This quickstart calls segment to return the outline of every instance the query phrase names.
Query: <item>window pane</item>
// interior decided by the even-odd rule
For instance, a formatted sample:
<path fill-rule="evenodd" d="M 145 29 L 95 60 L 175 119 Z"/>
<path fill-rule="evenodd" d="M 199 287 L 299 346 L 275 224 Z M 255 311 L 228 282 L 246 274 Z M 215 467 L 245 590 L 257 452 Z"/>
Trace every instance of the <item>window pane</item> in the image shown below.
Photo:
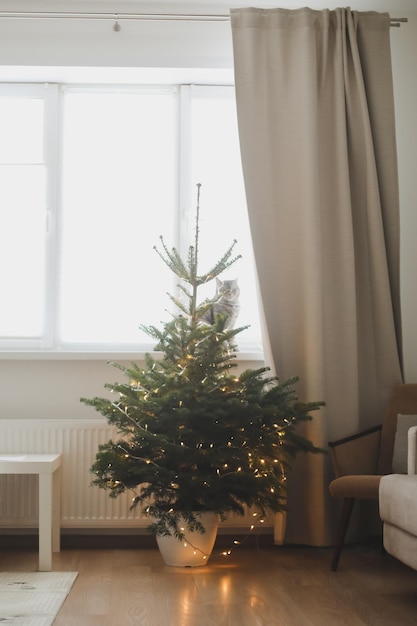
<path fill-rule="evenodd" d="M 235 101 L 232 90 L 227 90 L 229 95 L 216 95 L 205 88 L 196 87 L 193 92 L 192 105 L 192 180 L 201 183 L 200 256 L 200 269 L 205 272 L 217 261 L 236 238 L 237 244 L 234 250 L 243 257 L 219 278 L 230 279 L 238 278 L 240 290 L 240 311 L 237 326 L 250 325 L 249 329 L 241 333 L 238 338 L 241 349 L 261 349 L 259 320 L 253 256 L 240 156 Z M 203 295 L 208 298 L 214 295 L 215 285 L 211 284 L 210 290 Z"/>
<path fill-rule="evenodd" d="M 63 220 L 61 226 L 62 250 L 60 296 L 60 334 L 62 342 L 102 342 L 135 343 L 150 339 L 138 331 L 139 324 L 157 324 L 164 318 L 167 305 L 166 291 L 171 289 L 171 274 L 152 249 L 162 233 L 172 242 L 173 222 L 177 194 L 175 181 L 177 172 L 175 147 L 176 131 L 175 98 L 171 92 L 149 93 L 120 92 L 116 93 L 69 93 L 65 95 L 63 171 Z"/>
<path fill-rule="evenodd" d="M 2 299 L 0 321 L 0 337 L 25 337 L 29 338 L 40 337 L 43 329 L 44 276 L 46 224 L 45 219 L 45 190 L 44 167 L 27 165 L 13 166 L 0 165 L 0 282 L 2 290 Z"/>
<path fill-rule="evenodd" d="M 0 163 L 43 163 L 43 143 L 44 130 L 43 126 L 44 106 L 43 100 L 39 99 L 11 98 L 0 98 Z"/>

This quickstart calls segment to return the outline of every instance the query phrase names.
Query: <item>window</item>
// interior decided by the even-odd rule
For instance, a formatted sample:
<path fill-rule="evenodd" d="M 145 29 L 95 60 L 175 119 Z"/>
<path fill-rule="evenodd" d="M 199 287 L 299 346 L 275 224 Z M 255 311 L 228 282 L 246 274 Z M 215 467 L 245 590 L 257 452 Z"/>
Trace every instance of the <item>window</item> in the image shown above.
<path fill-rule="evenodd" d="M 46 171 L 44 138 L 45 134 L 45 87 L 1 86 L 0 99 L 0 263 L 2 298 L 0 321 L 2 336 L 8 338 L 32 338 L 41 336 L 45 312 L 44 305 L 46 253 Z"/>
<path fill-rule="evenodd" d="M 0 321 L 0 344 L 3 350 L 137 352 L 153 349 L 148 336 L 139 330 L 139 324 L 158 324 L 168 318 L 170 302 L 165 293 L 176 291 L 175 278 L 153 249 L 162 234 L 167 244 L 185 252 L 192 240 L 195 214 L 196 184 L 201 182 L 201 271 L 218 259 L 235 238 L 239 241 L 236 250 L 244 257 L 230 269 L 230 278 L 238 277 L 241 290 L 241 314 L 237 324 L 251 326 L 239 336 L 240 351 L 261 351 L 253 260 L 241 170 L 233 87 L 151 86 L 1 85 L 0 96 L 0 190 L 1 284 L 6 297 Z M 211 284 L 201 297 L 212 297 L 215 287 Z"/>

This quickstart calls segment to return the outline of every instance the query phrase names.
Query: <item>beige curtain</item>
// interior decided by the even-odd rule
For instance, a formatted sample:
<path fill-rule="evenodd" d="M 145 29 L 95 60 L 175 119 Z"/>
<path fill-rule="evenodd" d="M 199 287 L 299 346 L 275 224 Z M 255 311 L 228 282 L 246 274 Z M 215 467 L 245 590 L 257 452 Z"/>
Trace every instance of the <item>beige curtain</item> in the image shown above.
<path fill-rule="evenodd" d="M 266 326 L 275 372 L 282 378 L 299 375 L 298 395 L 305 400 L 324 400 L 327 404 L 306 427 L 306 433 L 319 446 L 327 447 L 327 441 L 347 435 L 380 422 L 381 412 L 393 383 L 401 381 L 398 245 L 399 241 L 398 191 L 388 14 L 351 12 L 347 9 L 317 11 L 305 8 L 296 10 L 251 8 L 231 10 L 238 120 L 247 200 Z M 300 455 L 289 479 L 286 542 L 329 546 L 334 539 L 335 505 L 330 503 L 327 486 L 332 476 L 328 456 Z"/>

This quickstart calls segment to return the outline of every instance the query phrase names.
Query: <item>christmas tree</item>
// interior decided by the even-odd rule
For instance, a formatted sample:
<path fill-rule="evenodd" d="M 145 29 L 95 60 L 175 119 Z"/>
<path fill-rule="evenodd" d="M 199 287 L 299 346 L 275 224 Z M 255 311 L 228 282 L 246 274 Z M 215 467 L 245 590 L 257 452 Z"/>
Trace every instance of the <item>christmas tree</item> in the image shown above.
<path fill-rule="evenodd" d="M 159 359 L 147 353 L 144 366 L 133 363 L 128 367 L 113 363 L 125 376 L 125 382 L 104 385 L 117 396 L 113 401 L 104 398 L 80 399 L 106 417 L 109 423 L 117 427 L 120 438 L 100 446 L 91 470 L 94 474 L 93 484 L 108 490 L 111 498 L 129 490 L 134 490 L 133 506 L 142 505 L 144 511 L 154 518 L 153 531 L 159 535 L 174 534 L 180 538 L 184 535 L 178 528 L 179 515 L 185 518 L 188 530 L 202 529 L 195 513 L 212 510 L 224 519 L 228 513 L 244 515 L 244 506 L 253 507 L 263 516 L 269 510 L 277 512 L 286 508 L 286 476 L 297 453 L 320 451 L 296 430 L 300 423 L 311 419 L 310 413 L 322 406 L 321 402 L 299 402 L 294 388 L 297 378 L 282 381 L 270 375 L 268 368 L 250 369 L 237 375 L 235 338 L 244 328 L 227 328 L 227 315 L 217 315 L 213 324 L 202 323 L 201 319 L 212 304 L 209 300 L 198 302 L 198 290 L 201 285 L 213 280 L 239 259 L 234 255 L 235 241 L 207 273 L 198 273 L 200 185 L 198 186 L 194 244 L 189 247 L 187 259 L 182 259 L 176 248 L 169 249 L 162 238 L 158 254 L 179 279 L 179 296 L 170 296 L 178 312 L 160 327 L 148 326 L 143 328 L 156 342 L 155 350 L 161 353 Z"/>

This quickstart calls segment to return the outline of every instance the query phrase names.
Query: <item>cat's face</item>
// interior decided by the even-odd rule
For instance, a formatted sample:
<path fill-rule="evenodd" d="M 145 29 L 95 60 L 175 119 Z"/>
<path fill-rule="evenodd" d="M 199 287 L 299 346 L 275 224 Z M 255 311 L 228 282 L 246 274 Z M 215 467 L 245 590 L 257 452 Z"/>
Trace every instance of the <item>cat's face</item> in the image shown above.
<path fill-rule="evenodd" d="M 236 300 L 240 294 L 240 290 L 238 284 L 238 279 L 228 280 L 223 281 L 217 278 L 216 281 L 216 291 L 218 296 L 225 299 L 230 300 Z"/>

